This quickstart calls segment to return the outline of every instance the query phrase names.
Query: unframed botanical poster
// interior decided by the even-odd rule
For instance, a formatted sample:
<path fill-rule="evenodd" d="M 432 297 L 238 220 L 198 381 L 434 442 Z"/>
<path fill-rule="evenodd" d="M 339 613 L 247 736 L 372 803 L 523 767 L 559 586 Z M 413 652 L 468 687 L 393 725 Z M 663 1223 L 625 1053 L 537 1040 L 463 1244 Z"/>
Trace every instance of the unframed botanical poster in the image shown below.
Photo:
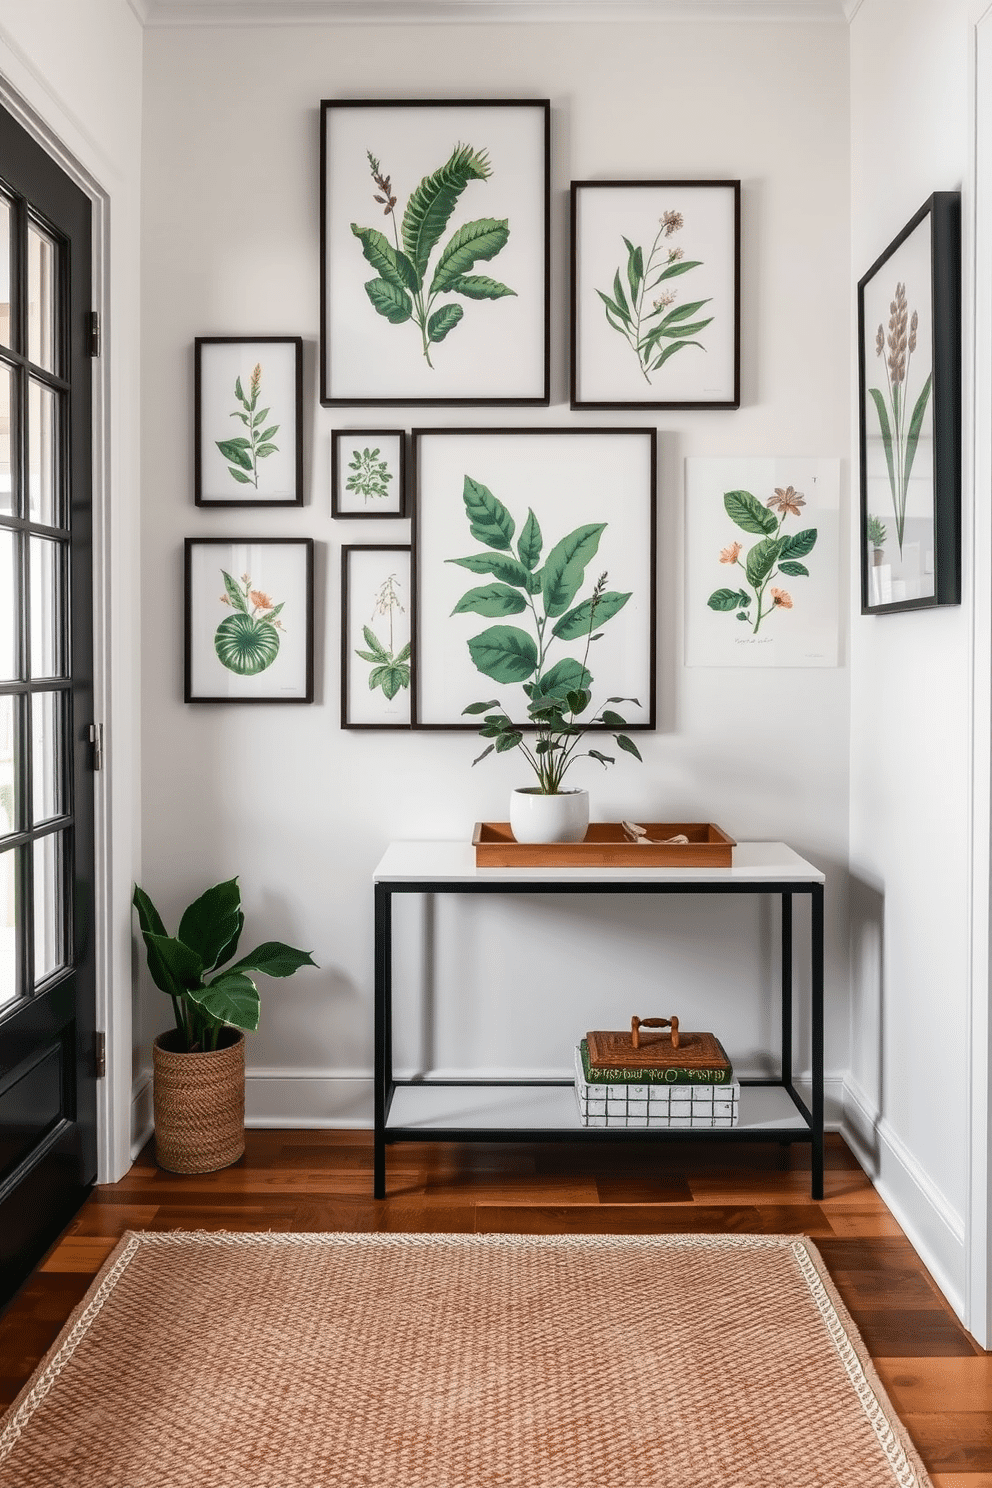
<path fill-rule="evenodd" d="M 830 667 L 838 663 L 839 502 L 840 462 L 836 459 L 767 459 L 695 458 L 686 461 L 685 661 L 687 665 L 750 667 Z"/>

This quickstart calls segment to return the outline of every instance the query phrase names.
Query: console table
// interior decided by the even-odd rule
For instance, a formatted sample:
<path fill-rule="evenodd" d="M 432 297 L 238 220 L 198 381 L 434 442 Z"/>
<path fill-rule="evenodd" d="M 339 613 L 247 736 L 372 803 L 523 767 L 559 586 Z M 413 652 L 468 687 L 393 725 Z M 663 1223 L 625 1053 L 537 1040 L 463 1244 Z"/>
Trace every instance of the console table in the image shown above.
<path fill-rule="evenodd" d="M 812 1154 L 812 1199 L 823 1198 L 823 874 L 783 843 L 746 842 L 736 846 L 731 868 L 477 868 L 471 843 L 451 841 L 392 842 L 375 871 L 375 984 L 374 1197 L 386 1196 L 386 1145 L 403 1141 L 738 1141 L 810 1142 Z M 392 1065 L 392 896 L 400 894 L 638 894 L 773 895 L 781 898 L 781 1077 L 741 1080 L 740 1123 L 734 1128 L 593 1128 L 580 1125 L 571 1080 L 395 1080 Z M 810 968 L 812 1069 L 811 1110 L 793 1083 L 793 897 L 809 896 L 811 920 Z"/>

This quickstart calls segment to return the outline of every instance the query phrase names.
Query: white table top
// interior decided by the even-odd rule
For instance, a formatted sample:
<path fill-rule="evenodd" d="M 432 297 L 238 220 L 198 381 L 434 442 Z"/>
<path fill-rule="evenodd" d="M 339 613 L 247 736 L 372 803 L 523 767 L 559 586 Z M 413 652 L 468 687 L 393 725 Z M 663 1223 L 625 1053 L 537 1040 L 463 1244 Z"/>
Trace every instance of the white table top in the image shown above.
<path fill-rule="evenodd" d="M 472 842 L 466 841 L 392 841 L 374 871 L 375 882 L 428 882 L 488 884 L 553 881 L 598 882 L 607 884 L 652 882 L 749 883 L 764 881 L 806 883 L 823 883 L 826 875 L 786 845 L 778 842 L 743 842 L 734 847 L 731 868 L 649 867 L 603 867 L 587 868 L 535 867 L 528 868 L 476 867 Z"/>

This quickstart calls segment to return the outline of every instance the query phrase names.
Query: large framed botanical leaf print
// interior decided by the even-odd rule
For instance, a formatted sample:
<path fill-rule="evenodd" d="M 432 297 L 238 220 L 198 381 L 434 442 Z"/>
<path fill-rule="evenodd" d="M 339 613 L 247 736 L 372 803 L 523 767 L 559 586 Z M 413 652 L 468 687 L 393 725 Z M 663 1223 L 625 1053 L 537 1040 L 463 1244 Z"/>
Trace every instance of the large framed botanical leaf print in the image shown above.
<path fill-rule="evenodd" d="M 547 404 L 549 400 L 549 162 L 550 106 L 547 100 L 467 101 L 332 101 L 321 104 L 321 403 L 326 404 Z"/>
<path fill-rule="evenodd" d="M 302 385 L 303 345 L 301 337 L 199 337 L 195 339 L 195 401 L 194 498 L 197 505 L 207 507 L 244 507 L 301 506 L 303 502 L 303 404 Z"/>
<path fill-rule="evenodd" d="M 858 289 L 859 342 L 862 614 L 876 614 L 960 602 L 961 355 L 961 276 L 960 197 L 956 192 L 935 192 L 860 280 Z"/>
<path fill-rule="evenodd" d="M 313 638 L 313 589 L 314 543 L 312 539 L 204 538 L 185 541 L 185 701 L 189 703 L 311 703 L 314 695 Z"/>
<path fill-rule="evenodd" d="M 359 544 L 342 546 L 341 611 L 341 727 L 354 729 L 409 727 L 411 716 L 411 550 L 409 546 Z"/>
<path fill-rule="evenodd" d="M 740 401 L 740 236 L 741 190 L 739 181 L 573 181 L 571 185 L 572 240 L 571 319 L 571 407 L 576 408 L 738 408 Z"/>
<path fill-rule="evenodd" d="M 645 730 L 655 727 L 655 429 L 526 429 L 416 429 L 413 434 L 415 587 L 413 700 L 415 728 L 478 728 L 463 711 L 472 704 L 491 700 L 525 728 L 529 700 L 588 691 L 595 711 L 622 698 L 629 728 Z"/>

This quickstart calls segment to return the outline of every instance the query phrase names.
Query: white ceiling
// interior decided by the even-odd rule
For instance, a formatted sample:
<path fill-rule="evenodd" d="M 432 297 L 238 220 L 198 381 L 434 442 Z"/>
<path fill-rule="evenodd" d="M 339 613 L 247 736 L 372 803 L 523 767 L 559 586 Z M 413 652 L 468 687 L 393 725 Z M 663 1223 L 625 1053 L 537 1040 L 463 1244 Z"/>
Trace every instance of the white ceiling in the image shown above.
<path fill-rule="evenodd" d="M 145 26 L 343 23 L 529 21 L 540 22 L 684 20 L 726 21 L 731 20 L 841 22 L 852 17 L 863 0 L 127 0 L 135 13 Z"/>

